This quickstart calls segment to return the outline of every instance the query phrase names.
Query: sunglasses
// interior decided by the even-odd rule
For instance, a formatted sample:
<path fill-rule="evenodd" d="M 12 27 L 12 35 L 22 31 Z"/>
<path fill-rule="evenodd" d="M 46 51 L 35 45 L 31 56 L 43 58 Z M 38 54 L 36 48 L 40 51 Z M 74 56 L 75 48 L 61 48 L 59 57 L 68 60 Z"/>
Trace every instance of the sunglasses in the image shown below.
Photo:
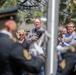
<path fill-rule="evenodd" d="M 24 34 L 20 34 L 20 36 L 24 36 Z"/>

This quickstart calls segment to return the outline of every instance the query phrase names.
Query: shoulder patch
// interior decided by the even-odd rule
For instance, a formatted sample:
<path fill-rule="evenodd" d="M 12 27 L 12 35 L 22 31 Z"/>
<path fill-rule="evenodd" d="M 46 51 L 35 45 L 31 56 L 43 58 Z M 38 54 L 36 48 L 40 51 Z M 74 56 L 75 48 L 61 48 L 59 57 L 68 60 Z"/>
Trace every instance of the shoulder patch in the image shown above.
<path fill-rule="evenodd" d="M 76 47 L 76 43 L 74 43 L 73 46 Z"/>
<path fill-rule="evenodd" d="M 14 37 L 8 37 L 15 42 L 17 42 L 17 39 Z"/>
<path fill-rule="evenodd" d="M 63 59 L 60 65 L 63 70 L 66 66 L 66 62 L 65 59 Z"/>
<path fill-rule="evenodd" d="M 73 52 L 75 52 L 75 50 L 74 46 L 69 46 L 69 49 Z"/>
<path fill-rule="evenodd" d="M 28 60 L 30 60 L 32 58 L 28 51 L 25 49 L 23 51 L 24 57 Z"/>

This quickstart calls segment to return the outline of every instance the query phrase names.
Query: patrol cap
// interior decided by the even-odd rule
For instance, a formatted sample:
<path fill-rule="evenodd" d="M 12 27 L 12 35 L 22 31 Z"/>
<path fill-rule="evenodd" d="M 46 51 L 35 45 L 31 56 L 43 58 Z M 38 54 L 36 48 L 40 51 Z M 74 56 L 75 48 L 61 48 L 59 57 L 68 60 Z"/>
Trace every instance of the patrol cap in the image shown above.
<path fill-rule="evenodd" d="M 5 9 L 0 11 L 0 20 L 9 20 L 10 19 L 15 21 L 18 22 L 17 11 L 18 13 L 18 7 L 9 7 L 11 8 L 7 8 Z"/>

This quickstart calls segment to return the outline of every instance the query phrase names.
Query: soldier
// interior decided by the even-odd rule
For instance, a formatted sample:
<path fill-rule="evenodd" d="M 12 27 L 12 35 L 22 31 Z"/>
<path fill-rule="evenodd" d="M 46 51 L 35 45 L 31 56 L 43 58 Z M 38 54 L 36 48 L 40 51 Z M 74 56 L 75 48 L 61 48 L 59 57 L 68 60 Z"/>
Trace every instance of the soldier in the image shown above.
<path fill-rule="evenodd" d="M 34 57 L 29 54 L 27 50 L 22 47 L 16 40 L 17 39 L 13 38 L 13 33 L 14 35 L 17 25 L 17 20 L 18 20 L 17 16 L 18 8 L 16 7 L 10 7 L 12 8 L 8 8 L 4 10 L 0 11 L 0 75 L 21 75 L 21 70 L 23 70 L 27 71 L 31 73 L 38 73 L 40 71 L 41 67 L 43 64 L 45 59 L 44 58 L 43 53 L 39 52 L 41 54 L 37 57 Z"/>
<path fill-rule="evenodd" d="M 57 73 L 57 75 L 76 75 L 76 68 L 75 68 L 75 65 L 76 65 L 76 44 L 73 44 L 72 46 L 69 46 L 67 52 L 66 51 L 65 58 L 62 61 L 60 65 L 61 66 L 62 72 L 61 73 Z M 75 69 L 74 68 L 75 68 Z"/>

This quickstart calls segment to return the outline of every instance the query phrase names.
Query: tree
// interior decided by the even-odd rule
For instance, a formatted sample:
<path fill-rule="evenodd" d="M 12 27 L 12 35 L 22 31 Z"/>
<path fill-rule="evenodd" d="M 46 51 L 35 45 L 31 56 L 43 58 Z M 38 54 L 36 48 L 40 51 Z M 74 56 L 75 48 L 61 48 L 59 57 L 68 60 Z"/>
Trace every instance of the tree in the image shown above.
<path fill-rule="evenodd" d="M 0 9 L 0 10 L 4 9 L 8 7 L 17 6 L 17 0 L 5 0 L 3 4 Z M 0 0 L 2 1 L 4 0 Z"/>
<path fill-rule="evenodd" d="M 23 19 L 28 18 L 42 17 L 42 16 L 46 17 L 47 11 L 47 6 L 48 0 L 0 0 L 0 10 L 3 9 L 8 8 L 6 7 L 19 6 L 19 11 L 18 15 L 20 15 L 19 18 L 25 18 Z M 66 25 L 69 21 L 74 20 L 76 20 L 76 16 L 75 18 L 76 14 L 76 1 L 74 0 L 60 0 L 59 15 L 59 25 Z"/>
<path fill-rule="evenodd" d="M 67 4 L 68 6 L 68 1 L 64 0 L 60 0 L 60 4 L 59 13 L 59 25 L 64 25 L 65 23 L 65 21 L 67 17 L 68 13 L 67 12 L 67 6 L 68 8 Z"/>
<path fill-rule="evenodd" d="M 65 25 L 69 22 L 71 21 L 75 21 L 76 19 L 75 15 L 76 17 L 76 5 L 75 0 L 60 0 L 60 4 L 59 13 L 59 25 Z"/>
<path fill-rule="evenodd" d="M 7 0 L 0 0 L 0 7 L 2 7 L 2 6 L 5 2 Z"/>
<path fill-rule="evenodd" d="M 29 19 L 34 18 L 39 17 L 39 18 L 43 16 L 47 16 L 45 15 L 46 9 L 43 8 L 46 7 L 47 7 L 47 0 L 21 0 L 23 1 L 19 0 L 18 1 L 18 3 L 20 7 L 20 11 L 26 12 L 26 14 L 25 18 L 28 18 L 26 19 L 31 18 Z"/>
<path fill-rule="evenodd" d="M 45 16 L 44 14 L 45 14 L 44 10 L 45 11 L 44 7 L 47 7 L 47 0 L 2 0 L 0 1 L 5 1 L 1 3 L 2 7 L 1 5 L 0 10 L 4 9 L 8 7 L 17 6 L 19 6 L 19 13 L 18 14 L 19 18 L 22 18 L 20 19 L 24 18 L 23 19 L 28 18 L 33 18 Z"/>

